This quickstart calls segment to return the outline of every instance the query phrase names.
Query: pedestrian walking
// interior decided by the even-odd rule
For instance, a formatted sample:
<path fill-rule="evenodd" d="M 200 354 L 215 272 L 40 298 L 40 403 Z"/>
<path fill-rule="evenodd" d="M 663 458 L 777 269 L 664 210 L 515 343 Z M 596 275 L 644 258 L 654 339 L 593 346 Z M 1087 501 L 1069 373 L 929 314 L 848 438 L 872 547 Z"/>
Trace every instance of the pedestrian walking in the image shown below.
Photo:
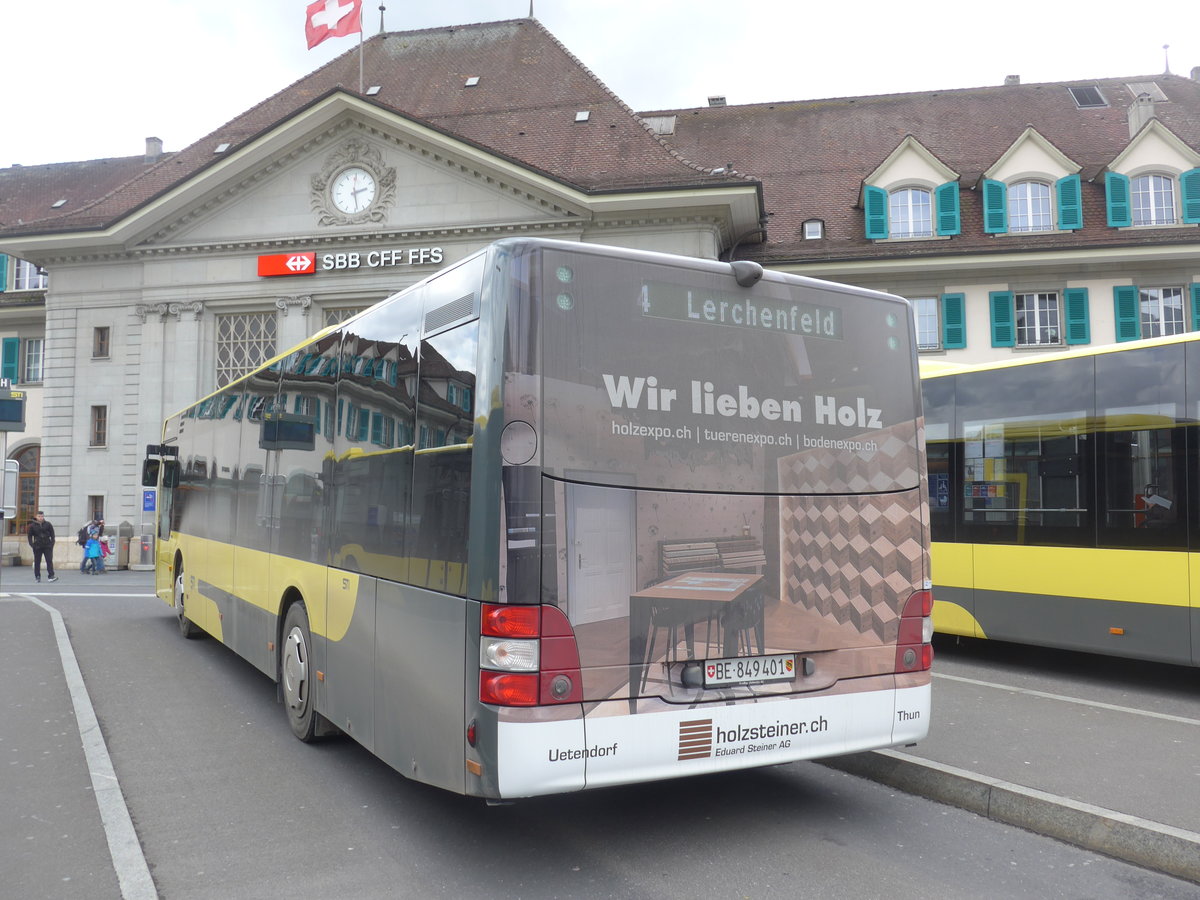
<path fill-rule="evenodd" d="M 86 547 L 88 539 L 95 527 L 95 520 L 90 520 L 77 532 L 77 543 L 81 549 L 81 556 L 80 573 L 84 573 L 87 564 Z"/>
<path fill-rule="evenodd" d="M 53 555 L 53 550 L 55 542 L 55 532 L 51 523 L 45 520 L 44 512 L 39 509 L 34 520 L 28 527 L 27 534 L 27 540 L 33 551 L 35 581 L 40 582 L 42 561 L 44 557 L 49 582 L 54 582 L 58 580 L 54 570 Z"/>
<path fill-rule="evenodd" d="M 85 570 L 87 574 L 103 574 L 105 549 L 101 541 L 96 537 L 90 537 L 85 546 Z"/>

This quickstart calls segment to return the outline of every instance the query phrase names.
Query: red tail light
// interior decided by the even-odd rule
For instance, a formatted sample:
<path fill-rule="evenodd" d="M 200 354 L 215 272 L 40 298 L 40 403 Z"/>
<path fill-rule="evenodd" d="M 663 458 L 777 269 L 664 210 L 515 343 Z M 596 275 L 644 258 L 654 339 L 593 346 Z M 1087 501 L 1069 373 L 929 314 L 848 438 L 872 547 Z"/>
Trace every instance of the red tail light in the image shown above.
<path fill-rule="evenodd" d="M 931 645 L 933 596 L 931 590 L 922 590 L 913 593 L 906 602 L 900 620 L 895 661 L 895 672 L 900 673 L 927 671 L 932 667 L 933 649 Z"/>
<path fill-rule="evenodd" d="M 517 674 L 483 670 L 480 674 L 480 700 L 485 703 L 504 706 L 521 706 L 525 707 L 539 705 L 539 679 L 537 674 Z"/>
<path fill-rule="evenodd" d="M 581 702 L 583 698 L 578 647 L 570 622 L 561 610 L 553 606 L 515 606 L 483 604 L 481 615 L 481 651 L 480 700 L 485 703 L 507 706 L 531 706 Z"/>

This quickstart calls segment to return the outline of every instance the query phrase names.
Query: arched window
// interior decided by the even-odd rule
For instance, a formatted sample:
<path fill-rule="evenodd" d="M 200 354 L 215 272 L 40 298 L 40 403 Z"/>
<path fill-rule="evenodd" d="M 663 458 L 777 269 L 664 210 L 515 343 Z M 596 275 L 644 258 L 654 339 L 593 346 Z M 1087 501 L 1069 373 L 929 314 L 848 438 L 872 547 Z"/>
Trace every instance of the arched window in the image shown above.
<path fill-rule="evenodd" d="M 931 192 L 920 188 L 905 188 L 893 191 L 889 195 L 889 215 L 890 237 L 897 238 L 929 237 L 933 235 Z"/>
<path fill-rule="evenodd" d="M 35 515 L 38 507 L 39 495 L 40 446 L 34 445 L 20 450 L 12 457 L 18 464 L 19 474 L 16 517 L 11 527 L 18 533 L 24 533 Z"/>
<path fill-rule="evenodd" d="M 1053 226 L 1051 203 L 1051 189 L 1048 183 L 1029 181 L 1010 185 L 1007 190 L 1008 208 L 1008 224 L 1010 232 L 1034 232 L 1051 230 Z"/>
<path fill-rule="evenodd" d="M 1177 221 L 1175 201 L 1174 179 L 1168 176 L 1156 174 L 1133 177 L 1130 183 L 1130 193 L 1133 221 L 1133 225 L 1150 225 L 1173 224 Z"/>

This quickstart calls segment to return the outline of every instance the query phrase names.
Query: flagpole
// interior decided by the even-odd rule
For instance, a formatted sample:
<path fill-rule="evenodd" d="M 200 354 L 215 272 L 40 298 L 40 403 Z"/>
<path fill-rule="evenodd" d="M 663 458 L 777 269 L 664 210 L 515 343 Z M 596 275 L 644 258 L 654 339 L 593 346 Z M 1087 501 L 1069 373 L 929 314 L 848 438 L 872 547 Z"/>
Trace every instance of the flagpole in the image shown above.
<path fill-rule="evenodd" d="M 361 12 L 360 14 L 360 26 L 359 33 L 360 37 L 359 52 L 359 93 L 362 94 L 364 90 L 363 53 L 363 30 L 361 20 Z"/>

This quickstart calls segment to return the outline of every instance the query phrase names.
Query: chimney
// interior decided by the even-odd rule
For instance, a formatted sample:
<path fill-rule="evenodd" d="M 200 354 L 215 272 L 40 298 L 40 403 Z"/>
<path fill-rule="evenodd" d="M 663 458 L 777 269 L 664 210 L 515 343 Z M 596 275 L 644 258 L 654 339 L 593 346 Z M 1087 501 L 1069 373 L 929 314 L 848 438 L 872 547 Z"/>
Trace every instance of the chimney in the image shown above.
<path fill-rule="evenodd" d="M 1131 138 L 1143 128 L 1149 120 L 1156 117 L 1153 98 L 1147 93 L 1142 93 L 1137 96 L 1127 111 L 1129 134 Z"/>
<path fill-rule="evenodd" d="M 1200 81 L 1200 66 L 1192 67 L 1190 74 L 1190 78 L 1195 81 Z"/>
<path fill-rule="evenodd" d="M 726 97 L 723 95 L 711 95 L 707 98 L 709 107 L 722 107 L 726 105 Z"/>
<path fill-rule="evenodd" d="M 1007 75 L 1004 80 L 1004 86 L 1013 86 L 1018 85 L 1021 83 L 1019 75 Z"/>
<path fill-rule="evenodd" d="M 145 162 L 150 163 L 157 161 L 163 153 L 163 143 L 161 139 L 156 137 L 147 137 L 145 140 Z"/>

